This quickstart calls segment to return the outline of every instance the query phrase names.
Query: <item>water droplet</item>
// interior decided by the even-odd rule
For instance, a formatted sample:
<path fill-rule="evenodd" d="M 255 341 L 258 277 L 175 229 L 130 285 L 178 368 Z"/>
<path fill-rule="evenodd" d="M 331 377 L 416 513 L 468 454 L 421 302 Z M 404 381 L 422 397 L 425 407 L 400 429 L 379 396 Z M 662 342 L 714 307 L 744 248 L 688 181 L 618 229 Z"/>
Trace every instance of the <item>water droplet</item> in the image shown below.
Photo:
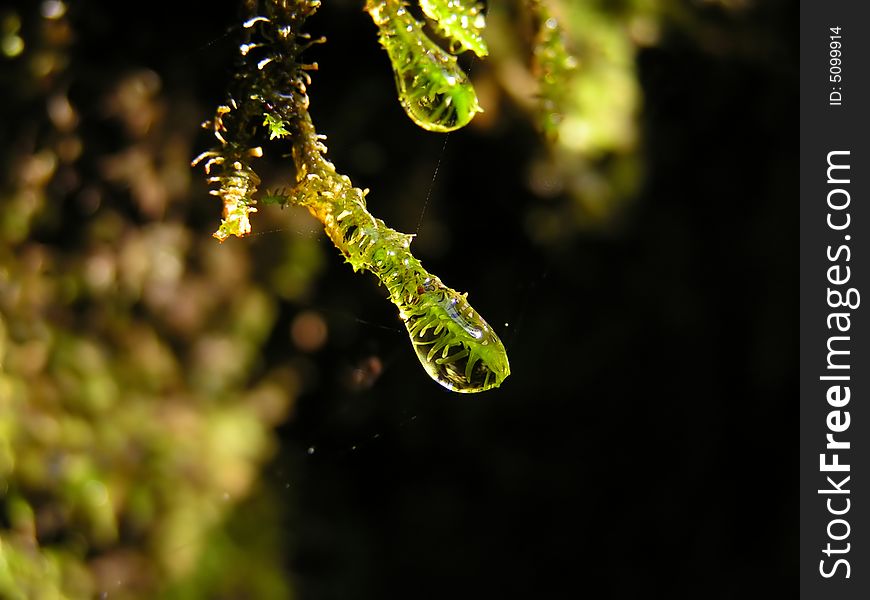
<path fill-rule="evenodd" d="M 399 100 L 407 115 L 419 126 L 430 131 L 446 132 L 458 129 L 469 123 L 477 112 L 482 112 L 474 90 L 467 76 L 458 65 L 455 58 L 437 45 L 424 33 L 420 24 L 408 13 L 385 2 L 369 3 L 367 9 L 379 28 L 381 44 L 387 51 L 393 68 Z"/>
<path fill-rule="evenodd" d="M 468 124 L 477 112 L 482 112 L 474 90 L 466 76 L 457 65 L 451 63 L 456 59 L 447 56 L 439 49 L 420 57 L 417 70 L 407 68 L 395 72 L 399 100 L 407 115 L 419 126 L 429 131 L 446 132 L 456 130 Z M 436 54 L 444 54 L 443 58 Z M 452 60 L 446 62 L 446 57 Z"/>
<path fill-rule="evenodd" d="M 502 342 L 486 322 L 470 305 L 464 296 L 445 286 L 436 278 L 434 282 L 427 284 L 419 295 L 414 297 L 403 310 L 408 317 L 405 323 L 417 356 L 427 373 L 440 384 L 453 391 L 470 393 L 484 391 L 498 386 L 510 373 L 509 362 Z"/>

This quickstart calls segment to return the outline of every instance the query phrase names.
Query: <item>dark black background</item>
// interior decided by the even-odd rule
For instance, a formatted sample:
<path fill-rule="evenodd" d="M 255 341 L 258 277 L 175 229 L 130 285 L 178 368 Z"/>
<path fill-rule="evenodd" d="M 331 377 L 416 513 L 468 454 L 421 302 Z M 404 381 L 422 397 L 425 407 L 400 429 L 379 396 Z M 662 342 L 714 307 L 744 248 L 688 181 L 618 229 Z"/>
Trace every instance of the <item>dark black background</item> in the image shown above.
<path fill-rule="evenodd" d="M 797 560 L 796 370 L 797 358 L 797 10 L 789 3 L 769 3 L 734 21 L 700 10 L 700 20 L 737 47 L 721 54 L 678 27 L 668 28 L 660 46 L 640 52 L 636 68 L 645 93 L 642 125 L 647 176 L 639 197 L 615 235 L 584 235 L 552 247 L 538 247 L 523 234 L 521 215 L 532 199 L 524 192 L 523 167 L 534 133 L 514 124 L 488 137 L 458 134 L 450 137 L 437 181 L 438 209 L 454 240 L 449 254 L 428 264 L 450 284 L 470 291 L 475 305 L 503 333 L 514 372 L 500 390 L 477 397 L 457 397 L 428 384 L 400 338 L 394 365 L 371 392 L 360 397 L 324 390 L 306 399 L 298 419 L 286 431 L 289 439 L 307 439 L 317 450 L 304 464 L 295 568 L 304 596 L 324 598 L 479 596 L 669 598 L 794 597 Z M 312 101 L 325 104 L 327 90 L 316 86 Z M 751 44 L 773 46 L 769 53 L 752 52 Z"/>
<path fill-rule="evenodd" d="M 798 262 L 797 2 L 764 2 L 735 16 L 697 2 L 688 7 L 703 29 L 666 20 L 661 42 L 636 56 L 644 106 L 640 122 L 645 177 L 639 193 L 616 227 L 552 244 L 534 243 L 525 232 L 524 217 L 535 200 L 525 182 L 526 165 L 540 143 L 532 126 L 508 104 L 494 129 L 459 131 L 447 140 L 408 123 L 395 101 L 391 75 L 369 19 L 354 2 L 328 2 L 307 28 L 330 42 L 311 51 L 321 68 L 311 88 L 312 117 L 329 139 L 330 158 L 359 185 L 373 189 L 368 206 L 397 230 L 414 231 L 429 193 L 418 245 L 434 220 L 447 227 L 449 243 L 421 259 L 450 286 L 469 291 L 473 304 L 501 334 L 509 353 L 513 373 L 501 389 L 472 397 L 451 394 L 429 381 L 413 354 L 381 287 L 348 269 L 335 251 L 312 306 L 326 314 L 331 328 L 343 328 L 348 314 L 365 319 L 343 343 L 331 343 L 314 360 L 318 376 L 299 400 L 294 418 L 281 428 L 281 453 L 264 471 L 275 488 L 294 485 L 286 519 L 286 564 L 303 599 L 502 597 L 688 598 L 795 597 L 798 552 L 796 443 Z M 223 97 L 235 52 L 235 2 L 104 4 L 77 12 L 77 60 L 90 66 L 91 86 L 134 64 L 158 71 L 167 91 L 196 96 L 207 118 Z M 380 357 L 386 368 L 371 390 L 352 391 L 342 381 L 349 365 L 369 353 Z M 356 169 L 360 141 L 374 142 L 385 166 L 378 170 Z M 266 360 L 281 361 L 288 352 L 276 335 Z M 70 95 L 85 96 L 89 85 L 84 78 Z M 281 332 L 298 307 L 286 306 Z"/>

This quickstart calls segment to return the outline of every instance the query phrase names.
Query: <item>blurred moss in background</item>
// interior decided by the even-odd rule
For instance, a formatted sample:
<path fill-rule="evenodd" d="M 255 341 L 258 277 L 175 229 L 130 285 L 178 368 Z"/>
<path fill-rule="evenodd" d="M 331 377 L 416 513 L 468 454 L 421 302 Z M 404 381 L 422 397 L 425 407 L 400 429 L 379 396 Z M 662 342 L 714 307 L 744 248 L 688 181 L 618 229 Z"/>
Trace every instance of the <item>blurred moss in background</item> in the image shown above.
<path fill-rule="evenodd" d="M 281 573 L 277 540 L 253 527 L 240 528 L 247 515 L 231 512 L 257 489 L 259 468 L 275 452 L 274 426 L 290 414 L 300 383 L 294 368 L 264 361 L 261 348 L 274 327 L 279 299 L 301 298 L 318 270 L 320 257 L 313 237 L 299 250 L 293 235 L 272 238 L 272 257 L 253 265 L 250 246 L 216 244 L 196 223 L 199 202 L 206 206 L 199 175 L 189 168 L 200 121 L 207 112 L 182 89 L 166 89 L 161 73 L 134 63 L 116 66 L 81 57 L 76 19 L 89 19 L 87 3 L 71 7 L 57 0 L 2 12 L 3 90 L 2 199 L 0 213 L 0 493 L 0 598 L 19 599 L 113 597 L 287 597 L 289 585 Z M 260 511 L 276 510 L 261 490 Z M 235 527 L 239 535 L 229 544 L 223 530 Z M 292 260 L 292 273 L 280 274 Z"/>
<path fill-rule="evenodd" d="M 123 4 L 42 0 L 0 8 L 0 417 L 0 598 L 286 598 L 295 595 L 297 570 L 304 572 L 306 597 L 381 597 L 355 584 L 373 579 L 361 564 L 390 573 L 394 565 L 370 552 L 380 531 L 344 505 L 355 465 L 299 466 L 311 440 L 359 439 L 414 412 L 447 401 L 419 368 L 383 294 L 372 282 L 353 275 L 304 211 L 264 207 L 253 217 L 253 237 L 219 244 L 210 236 L 219 221 L 219 206 L 190 160 L 214 142 L 199 126 L 225 98 L 238 46 L 238 3 L 228 0 L 173 7 L 137 6 L 134 20 Z M 670 141 L 644 148 L 644 94 L 636 57 L 668 39 L 718 61 L 778 61 L 782 49 L 768 39 L 751 0 L 575 2 L 488 2 L 490 57 L 469 69 L 485 111 L 466 130 L 445 138 L 418 131 L 400 112 L 388 65 L 360 1 L 325 1 L 307 30 L 329 42 L 310 51 L 320 65 L 311 87 L 312 117 L 329 137 L 330 157 L 372 193 L 369 206 L 391 226 L 420 234 L 414 244 L 448 284 L 473 291 L 498 329 L 512 315 L 566 315 L 558 328 L 527 326 L 532 338 L 552 334 L 547 361 L 533 343 L 516 344 L 515 374 L 498 393 L 507 416 L 537 389 L 577 389 L 573 380 L 552 378 L 552 368 L 578 360 L 589 375 L 604 344 L 578 343 L 572 314 L 588 319 L 575 300 L 592 294 L 533 294 L 546 275 L 599 277 L 594 244 L 578 248 L 577 240 L 620 237 L 649 176 L 650 157 L 670 156 Z M 263 168 L 263 190 L 288 184 L 287 165 L 276 153 Z M 497 458 L 501 465 L 535 465 L 532 443 Z M 350 566 L 333 572 L 292 557 L 340 556 Z M 423 448 L 414 436 L 396 443 L 396 452 Z M 448 440 L 452 417 L 432 415 Z M 479 423 L 475 414 L 456 411 L 457 423 Z M 346 519 L 322 520 L 333 506 Z M 300 503 L 305 483 L 317 492 Z"/>

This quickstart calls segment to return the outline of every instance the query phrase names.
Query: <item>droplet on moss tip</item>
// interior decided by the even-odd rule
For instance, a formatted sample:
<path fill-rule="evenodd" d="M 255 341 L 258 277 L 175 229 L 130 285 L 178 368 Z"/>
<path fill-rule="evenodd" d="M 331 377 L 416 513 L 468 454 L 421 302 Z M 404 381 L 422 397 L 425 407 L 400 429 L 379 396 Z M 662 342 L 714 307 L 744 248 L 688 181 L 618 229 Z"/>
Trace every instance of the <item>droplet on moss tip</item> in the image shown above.
<path fill-rule="evenodd" d="M 403 311 L 404 321 L 417 356 L 427 373 L 437 382 L 451 391 L 466 393 L 482 392 L 499 386 L 510 373 L 509 361 L 503 344 L 487 322 L 474 310 L 463 296 L 442 285 L 438 289 L 425 291 L 412 303 L 410 311 Z"/>

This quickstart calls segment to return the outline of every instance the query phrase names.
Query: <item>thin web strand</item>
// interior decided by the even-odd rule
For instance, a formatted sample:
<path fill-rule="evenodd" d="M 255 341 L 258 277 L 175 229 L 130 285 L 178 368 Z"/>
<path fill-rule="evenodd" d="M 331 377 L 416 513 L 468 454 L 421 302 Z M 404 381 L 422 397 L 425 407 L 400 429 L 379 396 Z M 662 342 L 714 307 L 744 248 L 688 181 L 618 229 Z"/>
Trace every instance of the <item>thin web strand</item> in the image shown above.
<path fill-rule="evenodd" d="M 445 152 L 450 133 L 445 134 L 444 142 L 440 151 L 436 165 L 427 192 L 421 211 L 417 226 L 415 231 L 415 235 L 419 234 L 425 215 L 434 187 Z"/>

